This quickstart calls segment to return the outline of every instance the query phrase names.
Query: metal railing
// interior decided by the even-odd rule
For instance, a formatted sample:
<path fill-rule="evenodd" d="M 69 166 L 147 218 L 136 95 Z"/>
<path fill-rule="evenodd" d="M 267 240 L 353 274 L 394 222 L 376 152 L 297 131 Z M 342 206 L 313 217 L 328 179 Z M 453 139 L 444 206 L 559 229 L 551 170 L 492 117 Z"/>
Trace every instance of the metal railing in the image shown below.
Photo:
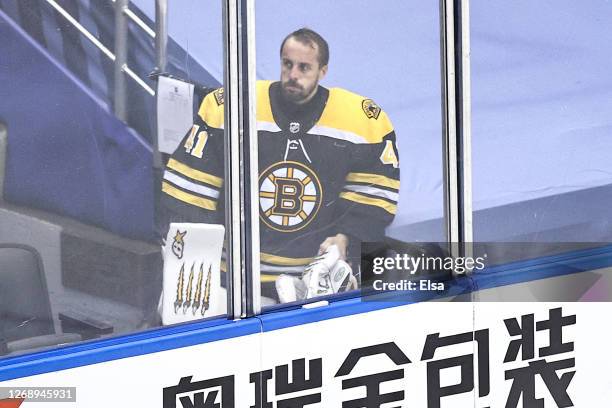
<path fill-rule="evenodd" d="M 156 0 L 155 31 L 151 28 L 129 8 L 129 0 L 111 0 L 115 9 L 115 53 L 111 52 L 106 46 L 54 0 L 46 0 L 46 2 L 71 24 L 109 59 L 114 62 L 114 113 L 120 119 L 125 121 L 127 117 L 127 99 L 126 76 L 134 81 L 151 96 L 155 96 L 155 90 L 152 88 L 127 65 L 128 45 L 128 24 L 130 20 L 155 40 L 156 56 L 156 72 L 163 72 L 166 66 L 167 31 L 167 0 Z"/>

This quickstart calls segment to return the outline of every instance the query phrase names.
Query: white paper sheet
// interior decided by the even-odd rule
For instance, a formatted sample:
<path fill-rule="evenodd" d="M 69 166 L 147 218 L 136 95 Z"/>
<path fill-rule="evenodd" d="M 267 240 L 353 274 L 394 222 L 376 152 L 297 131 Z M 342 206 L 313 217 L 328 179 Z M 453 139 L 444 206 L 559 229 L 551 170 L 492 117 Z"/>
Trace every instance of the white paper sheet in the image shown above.
<path fill-rule="evenodd" d="M 193 105 L 194 85 L 176 79 L 160 76 L 158 81 L 157 98 L 157 125 L 158 147 L 161 152 L 172 154 L 193 123 Z"/>

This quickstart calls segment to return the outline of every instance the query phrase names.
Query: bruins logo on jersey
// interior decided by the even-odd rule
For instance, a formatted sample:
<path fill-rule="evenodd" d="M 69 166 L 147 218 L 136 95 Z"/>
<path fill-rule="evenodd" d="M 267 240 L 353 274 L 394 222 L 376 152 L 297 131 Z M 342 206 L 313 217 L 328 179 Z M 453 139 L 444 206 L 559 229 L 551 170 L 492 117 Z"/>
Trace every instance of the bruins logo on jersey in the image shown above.
<path fill-rule="evenodd" d="M 213 92 L 217 105 L 219 105 L 219 106 L 224 104 L 224 90 L 223 88 L 219 88 Z"/>
<path fill-rule="evenodd" d="M 282 161 L 274 164 L 261 173 L 259 180 L 260 217 L 265 224 L 271 228 L 283 232 L 292 232 L 302 229 L 315 218 L 322 203 L 323 193 L 320 182 L 316 174 L 309 168 L 301 163 L 289 161 Z"/>
<path fill-rule="evenodd" d="M 372 99 L 364 99 L 362 102 L 362 108 L 364 112 L 369 119 L 378 119 L 379 115 L 380 115 L 381 109 Z"/>

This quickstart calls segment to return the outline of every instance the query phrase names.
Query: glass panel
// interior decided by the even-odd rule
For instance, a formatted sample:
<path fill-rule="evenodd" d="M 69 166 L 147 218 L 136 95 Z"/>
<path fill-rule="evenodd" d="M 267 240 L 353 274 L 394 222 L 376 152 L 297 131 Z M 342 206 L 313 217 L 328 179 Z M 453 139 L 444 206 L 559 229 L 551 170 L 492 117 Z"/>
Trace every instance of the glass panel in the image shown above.
<path fill-rule="evenodd" d="M 227 163 L 224 144 L 224 119 L 222 13 L 221 2 L 208 2 L 189 1 L 177 3 L 168 2 L 169 14 L 168 22 L 171 38 L 185 50 L 183 69 L 168 73 L 193 85 L 193 118 L 186 133 L 170 157 L 164 156 L 165 166 L 162 183 L 161 201 L 159 207 L 160 231 L 168 227 L 168 223 L 187 223 L 183 225 L 171 224 L 167 236 L 164 263 L 164 300 L 171 312 L 164 311 L 164 324 L 215 316 L 224 315 L 227 309 L 227 270 L 224 259 L 225 196 L 224 167 Z M 176 112 L 170 110 L 167 115 L 171 123 Z M 204 27 L 197 23 L 205 20 L 209 22 Z M 171 88 L 167 99 L 174 100 Z M 165 297 L 168 290 L 172 295 Z"/>
<path fill-rule="evenodd" d="M 226 311 L 225 290 L 221 288 L 222 217 L 207 216 L 211 208 L 223 208 L 223 138 L 222 123 L 196 114 L 197 127 L 192 127 L 192 101 L 196 113 L 205 94 L 220 87 L 223 79 L 220 2 L 169 2 L 168 74 L 183 80 L 158 91 L 159 100 L 171 106 L 161 109 L 175 121 L 159 127 L 168 153 L 181 146 L 171 157 L 165 154 L 166 170 L 154 168 L 152 149 L 156 135 L 156 80 L 148 77 L 156 62 L 153 38 L 141 25 L 155 28 L 154 1 L 130 1 L 126 36 L 113 31 L 118 25 L 112 2 L 60 2 L 66 9 L 54 8 L 55 2 L 27 2 L 3 1 L 0 5 L 0 82 L 4 85 L 0 106 L 0 183 L 2 198 L 0 210 L 0 355 L 20 353 L 64 343 L 132 332 L 160 325 L 162 313 L 165 324 L 222 315 Z M 116 103 L 112 56 L 120 54 L 121 45 L 127 46 L 125 124 L 113 114 Z M 169 222 L 209 222 L 218 226 L 181 225 L 169 227 Z M 207 98 L 216 105 L 223 92 L 217 91 Z M 159 244 L 166 236 L 165 266 Z M 219 163 L 205 162 L 211 153 Z M 185 82 L 197 83 L 193 92 Z M 162 281 L 166 289 L 161 302 Z"/>
<path fill-rule="evenodd" d="M 612 194 L 611 133 L 612 81 L 608 71 L 612 61 L 609 45 L 612 40 L 612 29 L 608 21 L 612 14 L 612 5 L 606 0 L 569 1 L 511 2 L 495 1 L 472 1 L 472 54 L 474 241 L 490 241 L 534 243 L 538 244 L 504 249 L 506 259 L 523 259 L 574 248 L 578 245 L 546 245 L 552 242 L 591 242 L 581 247 L 597 246 L 612 240 L 612 208 L 609 204 Z"/>
<path fill-rule="evenodd" d="M 257 86 L 257 115 L 259 138 L 259 189 L 262 297 L 264 305 L 346 290 L 343 279 L 351 267 L 355 286 L 359 280 L 360 243 L 364 241 L 444 241 L 442 170 L 442 152 L 439 3 L 429 1 L 388 1 L 376 5 L 366 1 L 312 1 L 305 8 L 303 2 L 283 1 L 256 2 Z M 336 270 L 339 283 L 332 280 L 327 288 L 318 288 L 317 269 Z M 324 259 L 316 260 L 317 255 L 328 251 Z M 401 188 L 398 180 L 401 160 Z M 277 18 L 282 8 L 283 18 Z"/>

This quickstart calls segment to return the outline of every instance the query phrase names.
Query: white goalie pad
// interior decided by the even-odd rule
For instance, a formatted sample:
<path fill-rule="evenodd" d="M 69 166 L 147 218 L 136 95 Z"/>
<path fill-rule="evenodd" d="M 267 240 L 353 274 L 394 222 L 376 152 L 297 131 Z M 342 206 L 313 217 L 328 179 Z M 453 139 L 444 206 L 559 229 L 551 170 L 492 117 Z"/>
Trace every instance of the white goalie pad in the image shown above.
<path fill-rule="evenodd" d="M 225 314 L 227 309 L 226 295 L 226 289 L 221 287 L 221 275 L 220 266 L 225 226 L 213 224 L 185 223 L 171 223 L 163 250 L 164 261 L 163 278 L 163 292 L 161 302 L 161 313 L 163 325 L 179 323 Z"/>
<path fill-rule="evenodd" d="M 280 303 L 289 303 L 298 300 L 302 300 L 306 298 L 307 290 L 306 286 L 302 280 L 302 279 L 294 276 L 283 274 L 278 277 L 275 283 Z"/>

